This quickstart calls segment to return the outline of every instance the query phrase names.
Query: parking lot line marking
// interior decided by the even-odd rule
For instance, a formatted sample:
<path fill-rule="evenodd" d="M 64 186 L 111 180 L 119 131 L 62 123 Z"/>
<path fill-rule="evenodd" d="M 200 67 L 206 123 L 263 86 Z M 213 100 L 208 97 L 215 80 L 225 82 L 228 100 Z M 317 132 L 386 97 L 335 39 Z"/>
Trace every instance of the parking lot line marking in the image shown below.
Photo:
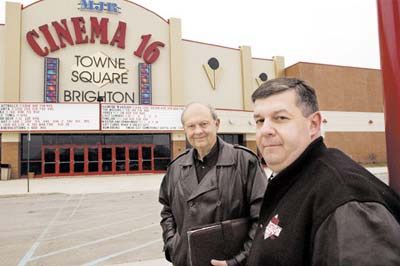
<path fill-rule="evenodd" d="M 78 249 L 83 247 L 95 244 L 109 240 L 128 235 L 133 233 L 139 231 L 153 227 L 158 226 L 159 226 L 158 222 L 157 224 L 153 224 L 136 229 L 135 229 L 122 233 L 107 237 L 92 241 L 82 244 L 59 250 L 45 254 L 31 258 L 27 261 L 32 261 L 51 256 L 65 252 L 72 250 Z"/>
<path fill-rule="evenodd" d="M 109 217 L 111 213 L 113 215 L 124 213 L 130 213 L 133 215 L 136 213 L 133 211 L 134 207 L 131 208 L 133 209 L 128 209 L 124 208 L 120 210 L 110 213 L 106 213 L 102 215 L 97 215 L 89 218 L 85 218 L 72 221 L 68 223 L 65 222 L 67 221 L 61 221 L 57 222 L 54 226 L 61 226 L 63 227 L 68 224 L 69 225 L 77 223 L 79 224 L 84 223 L 91 220 L 99 220 L 103 217 Z M 145 210 L 160 209 L 161 211 L 161 208 L 156 207 L 158 208 L 150 207 L 152 208 L 148 208 Z"/>
<path fill-rule="evenodd" d="M 38 246 L 39 246 L 40 242 L 35 242 L 32 246 L 20 261 L 18 264 L 18 266 L 25 266 L 26 264 L 30 259 Z"/>
<path fill-rule="evenodd" d="M 77 210 L 80 206 L 84 197 L 85 197 L 85 193 L 82 193 L 79 201 L 77 205 L 74 209 L 70 216 L 68 217 L 66 221 L 68 222 L 75 214 Z"/>
<path fill-rule="evenodd" d="M 50 222 L 42 232 L 41 234 L 33 244 L 31 247 L 18 264 L 18 266 L 25 266 L 27 262 L 31 260 L 31 258 L 39 245 L 40 245 L 40 242 L 42 239 L 47 233 L 49 229 L 60 214 L 64 208 L 71 198 L 72 195 L 69 195 L 69 196 L 64 202 L 62 206 L 61 206 L 56 214 Z"/>
<path fill-rule="evenodd" d="M 57 236 L 45 238 L 42 239 L 42 241 L 47 241 L 56 239 L 71 235 L 84 232 L 95 230 L 110 226 L 126 222 L 127 221 L 132 221 L 142 219 L 144 218 L 152 215 L 152 213 L 150 213 L 139 217 L 135 217 L 122 220 L 117 222 L 106 224 L 100 225 L 102 226 L 93 227 L 85 229 L 75 231 L 68 233 L 62 234 Z"/>
<path fill-rule="evenodd" d="M 106 261 L 115 257 L 126 254 L 139 249 L 143 248 L 162 241 L 162 239 L 157 239 L 150 241 L 138 246 L 122 251 L 112 254 L 87 263 L 82 265 L 83 266 L 93 266 L 97 265 L 102 262 Z"/>

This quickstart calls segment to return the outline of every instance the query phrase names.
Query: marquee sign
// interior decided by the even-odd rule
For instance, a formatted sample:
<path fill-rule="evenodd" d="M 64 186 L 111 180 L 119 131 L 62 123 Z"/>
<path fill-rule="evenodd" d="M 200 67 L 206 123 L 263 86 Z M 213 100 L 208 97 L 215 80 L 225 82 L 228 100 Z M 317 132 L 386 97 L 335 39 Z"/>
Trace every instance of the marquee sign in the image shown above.
<path fill-rule="evenodd" d="M 47 131 L 99 131 L 122 130 L 137 131 L 146 130 L 161 131 L 182 130 L 180 118 L 184 107 L 170 106 L 138 105 L 118 104 L 101 104 L 101 115 L 100 112 L 100 104 L 73 104 L 53 103 L 49 104 L 43 103 L 0 103 L 0 132 L 21 132 L 32 131 L 36 132 Z M 100 126 L 100 118 L 101 120 L 101 129 Z"/>
<path fill-rule="evenodd" d="M 183 107 L 171 106 L 138 105 L 126 105 L 104 104 L 102 106 L 102 120 L 101 122 L 103 131 L 110 130 L 147 130 L 162 131 L 183 130 L 180 119 Z"/>
<path fill-rule="evenodd" d="M 98 130 L 99 128 L 99 104 L 54 104 L 32 103 L 0 103 L 0 131 L 12 132 L 37 131 L 51 131 Z"/>

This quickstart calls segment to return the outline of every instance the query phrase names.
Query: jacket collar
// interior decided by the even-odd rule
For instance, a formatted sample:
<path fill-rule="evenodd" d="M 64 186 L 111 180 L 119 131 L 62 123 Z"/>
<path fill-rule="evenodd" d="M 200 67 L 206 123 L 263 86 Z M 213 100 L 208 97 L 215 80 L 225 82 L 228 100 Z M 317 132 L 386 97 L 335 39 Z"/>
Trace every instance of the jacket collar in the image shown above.
<path fill-rule="evenodd" d="M 230 144 L 229 144 L 224 141 L 219 137 L 217 137 L 217 140 L 219 144 L 219 149 L 218 160 L 216 166 L 227 166 L 235 164 L 234 155 L 231 150 L 230 150 L 226 147 L 232 145 Z M 194 164 L 194 149 L 192 148 L 189 152 L 188 154 L 179 164 L 183 166 L 193 166 Z"/>
<path fill-rule="evenodd" d="M 293 179 L 293 177 L 298 175 L 298 173 L 300 173 L 302 168 L 315 158 L 316 158 L 318 154 L 322 153 L 326 148 L 322 137 L 319 137 L 309 144 L 309 145 L 299 157 L 290 165 L 286 168 L 279 172 L 274 178 L 278 183 L 278 180 L 283 180 L 280 182 L 286 182 L 285 179 Z"/>
<path fill-rule="evenodd" d="M 231 149 L 228 148 L 233 146 L 225 142 L 220 138 L 218 137 L 217 141 L 219 142 L 219 151 L 217 164 L 205 175 L 200 183 L 198 183 L 196 172 L 194 165 L 194 159 L 193 155 L 194 149 L 192 148 L 182 161 L 178 164 L 182 166 L 182 187 L 188 197 L 186 201 L 190 201 L 207 192 L 218 189 L 218 173 L 219 175 L 218 166 L 229 166 L 235 164 L 234 155 Z"/>
<path fill-rule="evenodd" d="M 263 203 L 260 213 L 260 217 L 270 218 L 272 212 L 276 206 L 276 202 L 280 200 L 284 195 L 296 181 L 305 176 L 303 169 L 313 161 L 317 159 L 326 149 L 324 142 L 322 137 L 319 137 L 311 143 L 297 159 L 290 165 L 286 168 L 279 172 L 268 184 L 266 192 L 264 196 Z M 266 220 L 260 221 L 265 222 Z"/>

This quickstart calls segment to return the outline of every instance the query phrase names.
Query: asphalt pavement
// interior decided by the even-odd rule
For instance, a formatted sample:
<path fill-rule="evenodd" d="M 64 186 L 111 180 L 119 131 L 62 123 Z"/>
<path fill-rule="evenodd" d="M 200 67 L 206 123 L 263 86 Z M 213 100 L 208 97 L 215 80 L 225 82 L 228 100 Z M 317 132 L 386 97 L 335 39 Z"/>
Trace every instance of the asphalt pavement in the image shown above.
<path fill-rule="evenodd" d="M 0 218 L 0 253 L 0 265 L 77 265 L 160 266 L 170 265 L 163 257 L 159 212 L 161 207 L 157 201 L 158 191 L 163 174 L 145 174 L 138 175 L 98 176 L 35 178 L 29 180 L 29 193 L 27 179 L 8 180 L 0 181 Z M 367 168 L 387 184 L 387 167 Z"/>
<path fill-rule="evenodd" d="M 158 191 L 163 175 L 159 174 L 148 174 L 144 175 L 71 177 L 55 178 L 35 178 L 29 180 L 29 193 L 27 179 L 0 181 L 0 260 L 0 265 L 4 266 L 13 265 L 56 265 L 61 266 L 76 265 L 161 266 L 171 265 L 164 258 L 162 248 L 161 229 L 159 223 L 161 206 L 158 202 Z"/>

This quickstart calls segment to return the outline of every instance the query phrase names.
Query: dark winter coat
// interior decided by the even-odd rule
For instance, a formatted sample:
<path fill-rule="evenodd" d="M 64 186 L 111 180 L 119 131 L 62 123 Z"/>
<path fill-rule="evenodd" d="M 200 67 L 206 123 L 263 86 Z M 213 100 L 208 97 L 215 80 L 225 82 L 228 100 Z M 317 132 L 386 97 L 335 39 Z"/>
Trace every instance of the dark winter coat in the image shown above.
<path fill-rule="evenodd" d="M 245 264 L 256 228 L 261 202 L 266 188 L 267 180 L 264 172 L 256 155 L 246 148 L 229 144 L 219 138 L 219 152 L 217 164 L 204 176 L 199 185 L 197 180 L 193 154 L 193 149 L 188 150 L 172 162 L 167 171 L 160 188 L 159 201 L 163 204 L 161 225 L 163 231 L 164 247 L 166 258 L 176 266 L 188 266 L 187 251 L 188 251 L 187 230 L 192 227 L 232 219 L 244 217 L 251 217 L 252 223 L 248 240 L 244 243 L 243 250 L 235 258 L 241 265 Z"/>
<path fill-rule="evenodd" d="M 259 219 L 259 226 L 254 239 L 248 262 L 248 266 L 315 266 L 346 265 L 357 266 L 400 265 L 400 199 L 397 194 L 382 182 L 339 150 L 327 148 L 324 144 L 322 138 L 317 138 L 295 162 L 280 172 L 269 183 L 264 197 Z"/>

